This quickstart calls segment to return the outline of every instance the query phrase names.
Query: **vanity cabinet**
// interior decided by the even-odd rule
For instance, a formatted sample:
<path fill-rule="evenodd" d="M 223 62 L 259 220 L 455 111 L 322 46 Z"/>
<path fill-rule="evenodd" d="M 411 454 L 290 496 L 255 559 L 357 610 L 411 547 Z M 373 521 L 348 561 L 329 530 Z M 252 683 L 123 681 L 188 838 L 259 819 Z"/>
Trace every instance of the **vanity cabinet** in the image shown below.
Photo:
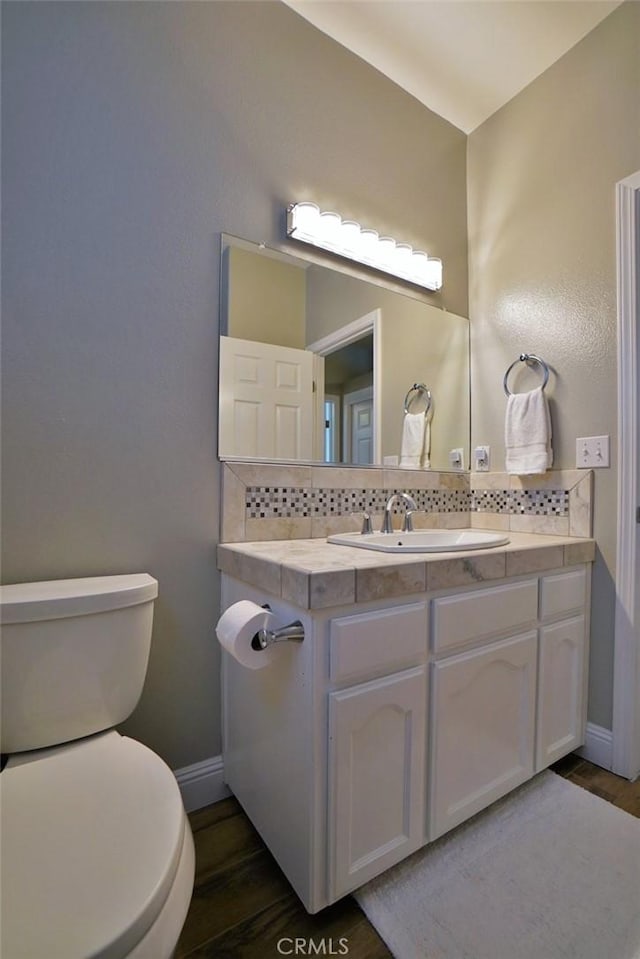
<path fill-rule="evenodd" d="M 300 618 L 305 630 L 304 642 L 277 645 L 266 668 L 250 671 L 225 654 L 223 661 L 224 776 L 310 913 L 316 912 L 456 826 L 584 742 L 589 585 L 589 564 L 481 584 L 311 611 L 298 607 L 223 575 L 223 607 L 242 599 L 269 603 L 280 624 Z"/>

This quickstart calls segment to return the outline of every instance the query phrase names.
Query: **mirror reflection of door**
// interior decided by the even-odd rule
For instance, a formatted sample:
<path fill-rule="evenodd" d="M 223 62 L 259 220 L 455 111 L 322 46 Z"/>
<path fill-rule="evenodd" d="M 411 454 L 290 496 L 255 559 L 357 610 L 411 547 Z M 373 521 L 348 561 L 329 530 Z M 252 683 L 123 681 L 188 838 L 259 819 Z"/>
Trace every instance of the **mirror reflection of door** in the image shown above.
<path fill-rule="evenodd" d="M 344 395 L 344 460 L 355 465 L 371 465 L 373 461 L 373 388 L 370 387 Z"/>
<path fill-rule="evenodd" d="M 336 459 L 327 459 L 325 450 L 325 461 L 350 463 L 356 465 L 369 465 L 374 462 L 373 405 L 373 333 L 368 334 L 325 356 L 325 404 L 328 400 L 336 407 L 336 397 L 342 407 L 342 418 L 338 413 L 337 424 L 333 427 L 334 443 L 330 455 L 335 456 L 336 449 L 340 452 Z"/>
<path fill-rule="evenodd" d="M 220 337 L 220 385 L 219 442 L 222 450 L 233 450 L 236 456 L 254 458 L 312 459 L 313 434 L 313 354 L 307 351 L 229 337 Z"/>

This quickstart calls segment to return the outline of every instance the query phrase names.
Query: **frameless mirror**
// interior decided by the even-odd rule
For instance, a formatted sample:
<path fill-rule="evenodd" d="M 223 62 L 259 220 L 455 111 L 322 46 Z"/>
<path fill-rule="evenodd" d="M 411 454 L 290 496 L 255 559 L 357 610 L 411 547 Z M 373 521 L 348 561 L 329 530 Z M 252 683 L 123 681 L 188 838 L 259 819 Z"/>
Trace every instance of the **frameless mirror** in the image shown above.
<path fill-rule="evenodd" d="M 449 469 L 451 450 L 461 450 L 464 466 L 468 465 L 470 434 L 469 320 L 428 304 L 423 297 L 401 293 L 345 272 L 227 235 L 222 236 L 219 428 L 219 459 L 247 458 L 253 460 L 395 466 L 400 465 L 406 409 L 412 414 L 424 414 L 427 394 L 412 387 L 422 383 L 431 393 L 431 408 L 425 422 L 423 468 Z"/>

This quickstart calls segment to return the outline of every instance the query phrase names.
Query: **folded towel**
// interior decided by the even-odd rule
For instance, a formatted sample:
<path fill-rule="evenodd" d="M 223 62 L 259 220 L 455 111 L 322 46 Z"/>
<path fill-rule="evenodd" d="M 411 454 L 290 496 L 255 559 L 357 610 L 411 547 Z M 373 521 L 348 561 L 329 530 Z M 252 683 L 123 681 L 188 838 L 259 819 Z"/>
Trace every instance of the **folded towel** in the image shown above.
<path fill-rule="evenodd" d="M 427 418 L 423 413 L 412 414 L 407 412 L 404 418 L 399 467 L 413 469 L 430 468 L 429 456 L 430 448 L 430 425 Z"/>
<path fill-rule="evenodd" d="M 422 469 L 431 469 L 430 456 L 431 432 L 431 413 L 429 412 L 425 417 L 424 438 L 422 460 Z"/>
<path fill-rule="evenodd" d="M 508 397 L 505 422 L 506 471 L 511 474 L 534 474 L 543 473 L 552 465 L 553 455 L 551 444 L 552 432 L 548 404 L 541 386 L 531 392 L 512 394 Z"/>

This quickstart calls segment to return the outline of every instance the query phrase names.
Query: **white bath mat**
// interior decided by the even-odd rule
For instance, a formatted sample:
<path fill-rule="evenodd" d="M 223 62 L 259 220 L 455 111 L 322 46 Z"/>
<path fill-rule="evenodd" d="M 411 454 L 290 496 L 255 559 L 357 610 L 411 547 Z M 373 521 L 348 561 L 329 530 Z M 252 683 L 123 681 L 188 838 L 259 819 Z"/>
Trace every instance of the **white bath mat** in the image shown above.
<path fill-rule="evenodd" d="M 547 770 L 504 799 L 360 889 L 353 894 L 397 959 L 640 959 L 640 820 Z"/>

